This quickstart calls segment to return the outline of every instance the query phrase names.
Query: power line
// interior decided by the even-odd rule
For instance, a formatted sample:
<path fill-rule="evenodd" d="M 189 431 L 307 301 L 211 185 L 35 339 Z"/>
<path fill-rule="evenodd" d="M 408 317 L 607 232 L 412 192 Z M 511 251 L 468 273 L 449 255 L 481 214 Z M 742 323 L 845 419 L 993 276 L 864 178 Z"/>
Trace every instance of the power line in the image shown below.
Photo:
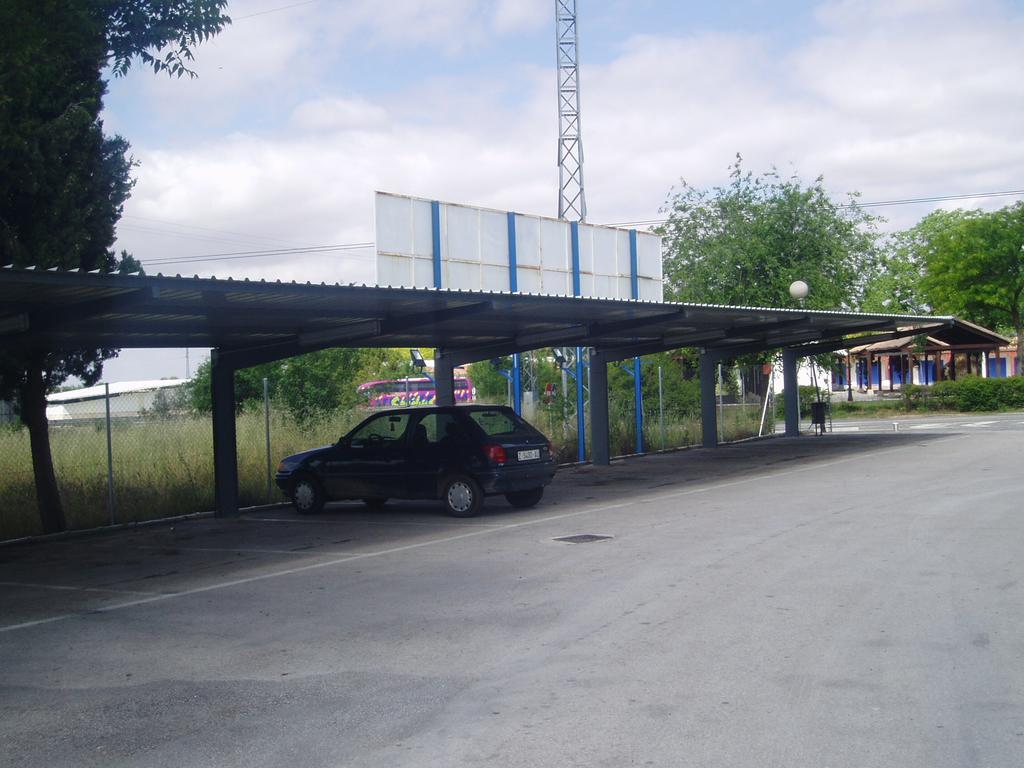
<path fill-rule="evenodd" d="M 246 233 L 191 224 L 185 224 L 170 220 L 126 214 L 121 217 L 122 220 L 129 219 L 148 222 L 186 229 L 190 229 L 219 234 L 227 234 L 252 240 L 271 241 L 289 244 L 293 246 L 299 245 L 294 241 L 259 235 L 253 235 Z M 166 234 L 185 237 L 190 236 L 199 237 L 185 233 L 166 232 Z M 158 233 L 162 233 L 158 230 L 146 230 Z"/>
<path fill-rule="evenodd" d="M 286 5 L 255 12 L 241 16 L 235 17 L 231 21 L 238 21 L 278 12 L 318 2 L 320 0 L 301 0 L 303 1 L 293 3 Z"/>
<path fill-rule="evenodd" d="M 363 242 L 247 251 L 223 252 L 178 258 L 157 259 L 144 262 L 144 266 L 157 266 L 215 261 L 238 260 L 276 256 L 309 255 L 324 254 L 342 251 L 369 249 L 375 246 L 375 242 Z M 844 208 L 882 207 L 971 199 L 1024 195 L 1024 189 L 900 199 L 844 204 L 837 207 Z M 656 225 L 666 223 L 669 219 L 652 219 L 646 220 L 614 223 L 607 226 L 628 227 Z M 211 231 L 218 231 L 228 233 L 228 231 L 190 225 L 173 224 L 179 226 Z M 242 233 L 230 233 L 246 237 L 250 237 Z M 196 239 L 207 239 L 196 234 Z M 145 217 L 131 217 L 141 219 Z"/>
<path fill-rule="evenodd" d="M 882 207 L 973 199 L 1024 195 L 1024 189 L 993 192 L 987 192 L 967 194 L 960 194 L 900 199 L 866 202 L 858 202 L 843 204 L 836 207 L 845 209 L 875 207 Z M 651 219 L 647 220 L 614 223 L 607 226 L 622 227 L 650 226 L 667 223 L 668 219 Z"/>
<path fill-rule="evenodd" d="M 180 264 L 216 261 L 236 260 L 277 256 L 310 255 L 331 253 L 335 252 L 373 248 L 376 243 L 351 243 L 300 248 L 275 249 L 256 251 L 247 251 L 216 253 L 187 257 L 149 260 L 144 262 L 144 266 L 158 266 L 172 264 Z"/>

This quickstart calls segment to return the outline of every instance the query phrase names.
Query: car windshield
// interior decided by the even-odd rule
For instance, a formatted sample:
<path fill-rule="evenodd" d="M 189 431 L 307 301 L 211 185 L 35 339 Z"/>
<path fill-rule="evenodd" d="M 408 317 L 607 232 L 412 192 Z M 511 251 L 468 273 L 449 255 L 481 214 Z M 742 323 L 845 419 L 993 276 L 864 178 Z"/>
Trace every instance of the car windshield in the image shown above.
<path fill-rule="evenodd" d="M 354 445 L 365 444 L 369 442 L 388 442 L 399 441 L 404 438 L 409 422 L 409 414 L 380 414 L 364 424 L 351 434 L 350 442 Z"/>
<path fill-rule="evenodd" d="M 475 410 L 470 412 L 470 417 L 479 425 L 486 435 L 493 436 L 529 433 L 534 433 L 533 428 L 527 423 L 510 411 L 498 410 Z"/>

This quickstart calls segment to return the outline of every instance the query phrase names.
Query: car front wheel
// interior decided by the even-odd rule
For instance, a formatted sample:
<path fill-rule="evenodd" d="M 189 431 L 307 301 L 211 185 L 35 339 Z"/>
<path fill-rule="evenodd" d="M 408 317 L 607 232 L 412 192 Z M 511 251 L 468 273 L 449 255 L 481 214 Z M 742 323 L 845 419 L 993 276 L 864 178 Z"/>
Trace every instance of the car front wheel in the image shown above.
<path fill-rule="evenodd" d="M 301 514 L 315 514 L 322 510 L 326 499 L 321 486 L 312 476 L 302 476 L 293 481 L 291 497 L 294 507 Z"/>
<path fill-rule="evenodd" d="M 444 485 L 442 492 L 442 499 L 449 514 L 455 517 L 471 517 L 478 514 L 483 504 L 483 493 L 479 485 L 471 477 L 459 475 L 448 479 Z"/>
<path fill-rule="evenodd" d="M 534 506 L 543 498 L 544 489 L 542 487 L 524 491 L 512 492 L 505 494 L 506 498 L 510 505 L 517 508 L 529 508 Z"/>

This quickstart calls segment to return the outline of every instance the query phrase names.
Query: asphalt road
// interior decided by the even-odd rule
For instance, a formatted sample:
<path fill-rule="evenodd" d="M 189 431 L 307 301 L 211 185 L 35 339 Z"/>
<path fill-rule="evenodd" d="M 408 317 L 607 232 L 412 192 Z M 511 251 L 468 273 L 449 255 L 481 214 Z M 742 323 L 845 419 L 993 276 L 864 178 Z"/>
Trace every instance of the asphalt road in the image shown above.
<path fill-rule="evenodd" d="M 0 550 L 0 763 L 19 766 L 728 766 L 929 768 L 1021 765 L 1024 743 L 1024 415 L 1016 423 L 766 441 L 636 459 L 562 473 L 542 506 L 524 513 L 495 501 L 476 520 L 451 520 L 432 507 L 399 504 L 374 515 L 357 505 L 342 505 L 309 519 L 274 509 L 233 521 L 209 520 Z M 612 538 L 574 545 L 555 538 L 595 533 Z"/>

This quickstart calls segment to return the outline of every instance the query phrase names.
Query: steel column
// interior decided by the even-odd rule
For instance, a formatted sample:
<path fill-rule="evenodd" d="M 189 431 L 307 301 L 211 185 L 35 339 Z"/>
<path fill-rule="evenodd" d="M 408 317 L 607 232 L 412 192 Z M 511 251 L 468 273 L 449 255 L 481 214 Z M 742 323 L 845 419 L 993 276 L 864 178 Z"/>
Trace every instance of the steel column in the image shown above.
<path fill-rule="evenodd" d="M 642 366 L 640 356 L 634 358 L 633 374 L 634 384 L 635 434 L 635 451 L 638 455 L 644 452 L 642 384 Z M 639 301 L 638 243 L 636 229 L 631 229 L 628 234 L 629 242 L 631 281 L 631 298 Z"/>
<path fill-rule="evenodd" d="M 699 360 L 699 370 L 701 401 L 702 445 L 706 448 L 714 448 L 718 446 L 718 429 L 716 396 L 717 374 L 717 358 L 712 354 L 706 351 L 701 353 Z"/>
<path fill-rule="evenodd" d="M 596 465 L 608 465 L 610 461 L 607 362 L 603 355 L 597 350 L 591 350 L 590 357 L 590 384 L 591 450 L 592 463 Z"/>
<path fill-rule="evenodd" d="M 782 350 L 783 366 L 783 377 L 785 412 L 785 436 L 790 437 L 796 437 L 800 435 L 800 423 L 798 377 L 798 361 L 797 352 L 790 348 L 786 348 Z M 872 374 L 869 367 L 869 376 Z"/>
<path fill-rule="evenodd" d="M 576 397 L 578 448 L 578 461 L 582 462 L 586 460 L 585 433 L 585 401 L 584 380 L 585 366 L 583 360 L 583 348 L 576 347 L 575 371 Z"/>
<path fill-rule="evenodd" d="M 215 348 L 211 353 L 212 416 L 215 484 L 215 514 L 219 517 L 236 516 L 239 510 L 234 378 L 235 368 L 225 363 Z"/>
<path fill-rule="evenodd" d="M 523 394 L 522 389 L 522 371 L 521 356 L 518 352 L 513 355 L 512 377 L 511 381 L 512 387 L 512 405 L 513 409 L 518 415 L 522 415 Z"/>
<path fill-rule="evenodd" d="M 435 404 L 441 406 L 455 406 L 454 387 L 454 360 L 438 350 L 436 355 L 434 369 L 434 377 L 436 397 Z"/>

